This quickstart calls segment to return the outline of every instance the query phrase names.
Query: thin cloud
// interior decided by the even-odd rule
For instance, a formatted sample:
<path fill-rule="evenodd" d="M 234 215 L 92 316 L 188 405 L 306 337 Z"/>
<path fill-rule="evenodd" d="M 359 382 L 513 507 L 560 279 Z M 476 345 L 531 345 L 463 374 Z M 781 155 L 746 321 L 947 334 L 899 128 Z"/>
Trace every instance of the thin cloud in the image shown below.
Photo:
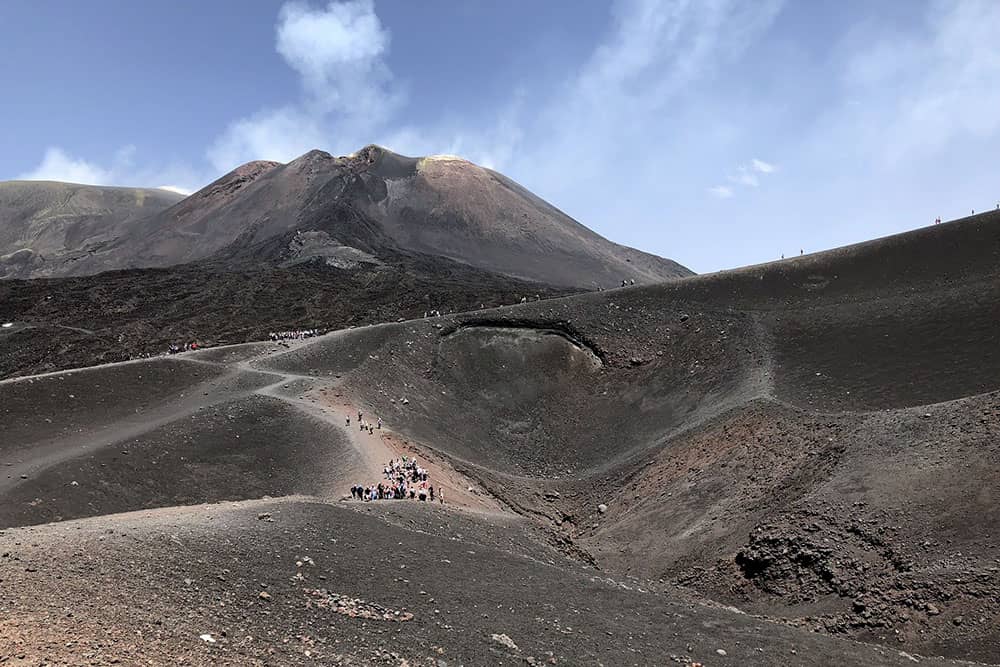
<path fill-rule="evenodd" d="M 734 192 L 730 186 L 718 185 L 708 189 L 708 192 L 712 195 L 720 199 L 724 199 L 733 198 Z"/>
<path fill-rule="evenodd" d="M 759 180 L 755 173 L 748 166 L 738 166 L 735 175 L 729 177 L 729 180 L 735 183 L 749 187 L 758 187 L 759 183 Z"/>
<path fill-rule="evenodd" d="M 591 183 L 625 176 L 611 165 L 630 164 L 635 168 L 629 173 L 658 173 L 667 165 L 676 136 L 666 131 L 677 111 L 676 104 L 692 86 L 734 61 L 772 23 L 781 5 L 781 1 L 747 2 L 739 0 L 693 3 L 682 0 L 619 0 L 612 5 L 609 33 L 595 46 L 580 67 L 560 85 L 520 89 L 493 117 L 477 118 L 475 123 L 396 128 L 381 143 L 411 155 L 448 150 L 478 162 L 486 162 L 558 204 L 584 212 L 589 225 L 603 217 L 618 219 L 614 210 L 598 211 L 608 203 L 590 201 Z M 621 187 L 645 189 L 634 177 L 622 178 Z M 566 179 L 566 165 L 572 165 L 574 179 Z"/>
<path fill-rule="evenodd" d="M 762 178 L 772 174 L 776 171 L 776 167 L 770 163 L 756 158 L 752 158 L 749 163 L 736 166 L 735 172 L 726 177 L 733 184 L 745 187 L 756 188 L 760 186 Z M 718 196 L 727 198 L 733 196 L 734 192 L 732 188 L 724 186 L 718 186 L 709 190 L 709 191 Z M 715 191 L 720 187 L 724 188 L 728 193 L 723 195 Z"/>

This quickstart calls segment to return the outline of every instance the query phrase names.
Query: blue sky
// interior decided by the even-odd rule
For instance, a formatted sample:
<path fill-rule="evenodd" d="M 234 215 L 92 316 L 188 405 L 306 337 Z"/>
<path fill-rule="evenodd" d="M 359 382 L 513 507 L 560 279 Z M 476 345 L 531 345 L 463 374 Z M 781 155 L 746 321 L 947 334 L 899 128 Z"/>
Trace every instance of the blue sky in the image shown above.
<path fill-rule="evenodd" d="M 150 3 L 5 0 L 0 6 L 0 124 L 0 177 L 196 189 L 248 159 L 291 159 L 313 147 L 343 155 L 372 142 L 406 154 L 454 153 L 500 170 L 610 239 L 676 259 L 702 273 L 855 242 L 995 207 L 1000 199 L 995 156 L 1000 153 L 1000 52 L 994 32 L 1000 24 L 1000 2 L 984 0 L 852 2 L 756 0 L 621 0 L 596 2 L 350 0 L 345 2 L 196 2 Z"/>

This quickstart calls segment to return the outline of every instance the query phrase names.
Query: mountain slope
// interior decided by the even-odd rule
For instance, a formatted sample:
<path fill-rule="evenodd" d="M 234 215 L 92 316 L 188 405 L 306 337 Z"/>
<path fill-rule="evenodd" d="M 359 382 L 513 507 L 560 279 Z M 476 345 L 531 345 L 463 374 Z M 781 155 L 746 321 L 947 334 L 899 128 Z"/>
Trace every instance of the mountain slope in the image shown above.
<path fill-rule="evenodd" d="M 0 382 L 0 419 L 9 437 L 0 440 L 0 550 L 8 559 L 11 616 L 22 653 L 41 650 L 37 608 L 51 609 L 75 641 L 106 641 L 124 599 L 144 599 L 134 613 L 146 638 L 131 658 L 159 638 L 165 661 L 192 657 L 193 636 L 210 631 L 231 658 L 296 659 L 273 651 L 354 651 L 344 664 L 414 645 L 436 652 L 409 664 L 534 663 L 551 652 L 557 664 L 617 664 L 626 645 L 630 664 L 731 664 L 937 664 L 928 654 L 993 663 L 1000 661 L 997 501 L 1000 487 L 1000 211 L 792 260 L 646 286 L 343 330 L 303 342 L 250 344 Z M 350 501 L 349 486 L 380 480 L 386 459 L 404 454 L 426 463 L 445 502 Z M 293 251 L 265 236 L 224 259 L 236 263 Z M 189 310 L 219 310 L 224 300 L 244 300 L 250 314 L 266 306 L 257 293 L 240 296 L 223 289 L 220 296 L 190 303 Z M 327 234 L 366 222 L 368 216 L 351 207 L 327 224 Z M 392 616 L 328 616 L 338 600 Z M 281 286 L 272 304 L 296 309 L 309 297 Z M 361 414 L 384 425 L 366 433 L 351 416 Z M 171 289 L 203 294 L 206 288 L 192 278 Z M 68 557 L 82 553 L 110 565 L 102 568 Z M 383 269 L 367 268 L 349 273 L 365 281 Z M 383 233 L 373 229 L 357 234 L 358 243 Z M 0 646 L 13 627 L 0 622 Z"/>
<path fill-rule="evenodd" d="M 648 283 L 692 274 L 675 262 L 611 243 L 505 177 L 464 160 L 449 157 L 407 158 L 373 145 L 349 156 L 337 158 L 321 151 L 312 151 L 285 165 L 261 161 L 244 165 L 183 201 L 132 226 L 120 237 L 83 261 L 51 267 L 45 275 L 83 275 L 118 268 L 159 267 L 205 259 L 213 255 L 240 255 L 244 248 L 283 234 L 320 230 L 332 235 L 332 241 L 378 256 L 380 249 L 436 255 L 516 278 L 564 287 L 613 287 L 625 279 Z"/>
<path fill-rule="evenodd" d="M 159 212 L 183 199 L 182 195 L 159 189 L 106 187 L 42 181 L 0 181 L 0 278 L 27 277 L 45 273 L 46 261 L 58 259 L 63 270 L 70 266 L 72 259 L 84 255 L 87 251 L 121 235 L 136 221 Z"/>

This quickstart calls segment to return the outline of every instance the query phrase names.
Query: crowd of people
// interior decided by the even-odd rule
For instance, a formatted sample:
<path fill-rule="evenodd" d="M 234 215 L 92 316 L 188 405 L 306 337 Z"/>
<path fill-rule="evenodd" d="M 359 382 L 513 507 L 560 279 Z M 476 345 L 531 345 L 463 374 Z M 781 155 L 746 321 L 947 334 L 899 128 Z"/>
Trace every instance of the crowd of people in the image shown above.
<path fill-rule="evenodd" d="M 276 332 L 270 332 L 269 337 L 271 341 L 288 340 L 299 340 L 319 335 L 319 329 L 307 329 L 305 330 L 296 330 Z"/>
<path fill-rule="evenodd" d="M 267 335 L 271 341 L 294 340 L 300 340 L 321 335 L 321 330 L 317 329 L 305 329 L 303 330 L 295 330 L 275 332 L 271 332 Z M 171 344 L 168 349 L 168 354 L 174 354 L 201 349 L 204 345 L 196 341 L 179 344 Z M 119 342 L 122 342 L 120 337 Z"/>
<path fill-rule="evenodd" d="M 406 499 L 444 503 L 440 490 L 436 493 L 433 485 L 429 484 L 429 471 L 417 464 L 417 459 L 404 455 L 400 458 L 390 460 L 383 468 L 383 480 L 376 484 L 367 486 L 354 484 L 351 488 L 351 498 L 364 501 L 387 500 L 402 500 Z"/>

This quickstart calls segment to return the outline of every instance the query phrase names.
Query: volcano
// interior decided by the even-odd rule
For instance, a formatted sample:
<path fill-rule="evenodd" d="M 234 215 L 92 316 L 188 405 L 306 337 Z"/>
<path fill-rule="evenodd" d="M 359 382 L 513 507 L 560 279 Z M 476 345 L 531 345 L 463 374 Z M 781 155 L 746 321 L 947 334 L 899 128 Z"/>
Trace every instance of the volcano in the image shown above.
<path fill-rule="evenodd" d="M 277 259 L 288 262 L 304 242 L 309 247 L 305 258 L 349 261 L 351 257 L 377 257 L 387 251 L 432 255 L 517 279 L 561 287 L 592 289 L 619 286 L 623 280 L 647 283 L 691 275 L 691 271 L 678 263 L 610 242 L 503 175 L 454 156 L 409 158 L 372 144 L 345 158 L 314 150 L 287 164 L 259 161 L 243 165 L 189 197 L 131 224 L 121 224 L 112 230 L 118 235 L 98 234 L 75 246 L 71 255 L 45 254 L 44 261 L 18 273 L 22 277 L 86 275 L 114 269 L 158 267 L 221 259 L 230 264 Z M 9 254 L 24 249 L 10 240 L 1 251 Z M 281 255 L 277 258 L 262 254 L 262 247 Z"/>

